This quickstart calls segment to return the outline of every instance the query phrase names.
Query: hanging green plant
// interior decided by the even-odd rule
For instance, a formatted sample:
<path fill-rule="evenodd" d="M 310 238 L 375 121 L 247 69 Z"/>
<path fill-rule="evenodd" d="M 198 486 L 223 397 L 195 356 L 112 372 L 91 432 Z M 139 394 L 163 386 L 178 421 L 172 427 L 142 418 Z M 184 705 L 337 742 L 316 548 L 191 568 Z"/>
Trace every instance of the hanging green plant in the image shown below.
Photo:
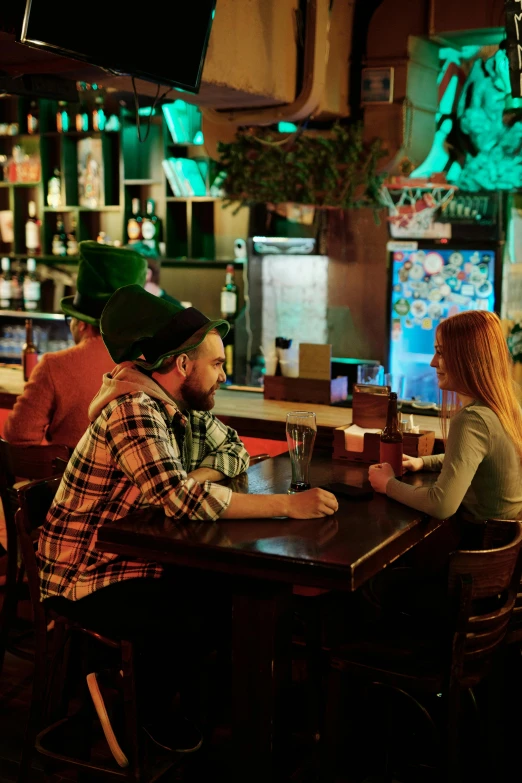
<path fill-rule="evenodd" d="M 225 207 L 236 201 L 242 206 L 264 203 L 278 204 L 288 202 L 310 205 L 317 207 L 346 209 L 362 207 L 382 208 L 378 193 L 384 177 L 376 173 L 378 160 L 385 154 L 379 139 L 367 144 L 363 139 L 362 125 L 341 125 L 338 121 L 326 135 L 298 132 L 282 139 L 280 134 L 260 128 L 239 131 L 233 143 L 219 143 L 220 165 L 226 176 L 223 186 L 225 194 Z"/>

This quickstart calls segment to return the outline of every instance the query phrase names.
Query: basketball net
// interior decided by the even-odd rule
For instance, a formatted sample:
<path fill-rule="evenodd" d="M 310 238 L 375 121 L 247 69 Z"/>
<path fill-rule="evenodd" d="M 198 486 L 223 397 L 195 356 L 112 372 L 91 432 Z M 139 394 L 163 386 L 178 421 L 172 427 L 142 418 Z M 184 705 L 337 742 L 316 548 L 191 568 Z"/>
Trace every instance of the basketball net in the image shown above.
<path fill-rule="evenodd" d="M 453 197 L 456 187 L 447 183 L 432 183 L 425 181 L 421 184 L 415 184 L 413 179 L 409 184 L 407 178 L 403 178 L 405 184 L 399 185 L 393 183 L 383 184 L 380 189 L 379 194 L 382 204 L 389 209 L 388 219 L 395 227 L 394 235 L 404 235 L 405 237 L 428 232 L 434 221 L 435 214 L 440 210 L 444 210 L 448 203 Z"/>

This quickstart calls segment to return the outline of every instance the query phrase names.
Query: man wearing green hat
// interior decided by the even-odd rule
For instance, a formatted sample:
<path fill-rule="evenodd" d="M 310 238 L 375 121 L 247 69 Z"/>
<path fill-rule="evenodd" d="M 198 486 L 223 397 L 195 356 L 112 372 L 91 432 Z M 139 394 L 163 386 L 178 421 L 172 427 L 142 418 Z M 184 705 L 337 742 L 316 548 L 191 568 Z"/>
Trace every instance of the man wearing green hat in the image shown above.
<path fill-rule="evenodd" d="M 10 443 L 27 446 L 50 442 L 63 444 L 73 450 L 89 424 L 88 406 L 99 389 L 104 374 L 110 372 L 114 364 L 100 335 L 99 322 L 103 309 L 116 289 L 131 283 L 144 286 L 148 265 L 142 256 L 131 250 L 116 248 L 91 241 L 84 241 L 79 244 L 80 255 L 76 295 L 62 299 L 61 306 L 64 313 L 71 318 L 70 327 L 75 343 L 73 347 L 53 353 L 46 353 L 38 363 L 5 424 L 4 435 Z"/>
<path fill-rule="evenodd" d="M 157 563 L 111 556 L 96 549 L 96 531 L 107 519 L 115 520 L 148 506 L 159 506 L 174 522 L 188 520 L 205 522 L 228 518 L 284 516 L 307 519 L 331 515 L 338 509 L 335 496 L 318 487 L 295 495 L 242 495 L 217 482 L 226 477 L 234 477 L 248 468 L 248 455 L 236 432 L 211 415 L 215 393 L 225 379 L 223 339 L 230 327 L 226 320 L 211 321 L 194 308 L 181 309 L 133 284 L 115 291 L 101 316 L 101 333 L 110 354 L 118 366 L 108 375 L 89 409 L 91 424 L 72 455 L 39 539 L 41 599 L 51 601 L 51 606 L 96 630 L 124 635 L 137 632 L 156 639 L 147 668 L 149 686 L 145 691 L 154 702 L 144 712 L 157 717 L 148 734 L 160 745 L 176 750 L 196 750 L 201 737 L 168 735 L 169 722 L 157 698 L 166 692 L 166 670 L 175 676 L 171 657 L 181 638 L 179 611 L 195 604 L 193 615 L 212 600 L 211 588 L 197 604 L 197 584 L 188 584 L 184 575 L 182 587 Z M 88 683 L 96 705 L 101 702 L 95 675 Z M 204 582 L 204 575 L 198 575 L 196 583 Z M 161 682 L 150 683 L 155 675 Z"/>

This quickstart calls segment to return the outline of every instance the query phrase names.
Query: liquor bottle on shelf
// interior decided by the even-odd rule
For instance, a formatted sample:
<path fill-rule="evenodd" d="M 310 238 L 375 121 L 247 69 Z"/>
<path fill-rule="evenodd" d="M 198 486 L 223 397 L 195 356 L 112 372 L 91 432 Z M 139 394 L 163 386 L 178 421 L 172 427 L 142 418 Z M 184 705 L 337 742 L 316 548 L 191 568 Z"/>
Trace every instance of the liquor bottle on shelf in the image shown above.
<path fill-rule="evenodd" d="M 146 215 L 142 218 L 141 231 L 143 244 L 153 249 L 159 254 L 159 244 L 161 228 L 161 223 L 160 219 L 155 213 L 155 203 L 153 199 L 148 199 L 146 203 Z"/>
<path fill-rule="evenodd" d="M 47 203 L 49 207 L 58 208 L 62 206 L 61 181 L 61 174 L 59 169 L 55 168 L 52 177 L 48 180 L 47 199 Z"/>
<path fill-rule="evenodd" d="M 4 256 L 1 260 L 0 293 L 0 309 L 7 310 L 11 309 L 12 289 L 12 284 L 10 266 L 10 259 Z"/>
<path fill-rule="evenodd" d="M 399 427 L 399 423 L 397 407 L 397 393 L 390 392 L 388 404 L 386 424 L 381 433 L 380 440 L 380 463 L 386 462 L 390 464 L 394 471 L 396 478 L 401 479 L 403 472 L 402 462 L 403 454 L 403 437 Z"/>
<path fill-rule="evenodd" d="M 30 256 L 27 260 L 27 271 L 23 281 L 23 295 L 24 309 L 27 311 L 36 312 L 40 309 L 41 291 L 40 282 L 36 274 L 36 260 Z"/>
<path fill-rule="evenodd" d="M 226 271 L 225 285 L 221 288 L 221 315 L 223 319 L 231 320 L 236 317 L 238 304 L 238 291 L 234 276 L 234 264 L 227 264 Z"/>
<path fill-rule="evenodd" d="M 65 229 L 62 214 L 57 215 L 56 231 L 53 237 L 52 246 L 52 254 L 58 256 L 65 256 L 67 253 L 67 236 Z"/>
<path fill-rule="evenodd" d="M 25 231 L 26 249 L 29 255 L 39 255 L 41 251 L 40 230 L 41 223 L 40 222 L 36 215 L 36 203 L 33 201 L 29 201 L 28 208 L 29 217 L 28 218 L 25 225 Z"/>
<path fill-rule="evenodd" d="M 28 134 L 37 134 L 39 125 L 38 114 L 38 104 L 36 100 L 32 100 L 30 104 L 29 110 L 27 116 L 27 130 Z"/>
<path fill-rule="evenodd" d="M 76 220 L 73 216 L 71 223 L 71 229 L 67 235 L 67 256 L 74 256 L 78 254 L 78 243 L 76 233 Z"/>
<path fill-rule="evenodd" d="M 67 133 L 70 129 L 69 114 L 67 105 L 67 101 L 58 101 L 58 109 L 56 115 L 56 123 L 57 131 L 61 133 Z"/>
<path fill-rule="evenodd" d="M 10 309 L 14 311 L 23 310 L 23 271 L 19 260 L 13 262 L 11 273 L 11 304 Z"/>
<path fill-rule="evenodd" d="M 84 103 L 80 103 L 76 114 L 75 121 L 76 132 L 87 132 L 89 129 L 89 114 Z"/>
<path fill-rule="evenodd" d="M 106 124 L 106 115 L 103 106 L 103 97 L 100 95 L 98 95 L 95 100 L 95 107 L 92 113 L 92 127 L 95 132 L 104 131 Z"/>
<path fill-rule="evenodd" d="M 132 214 L 127 223 L 127 232 L 128 244 L 133 244 L 141 240 L 142 236 L 142 224 L 143 220 L 140 214 L 140 200 L 137 198 L 132 198 Z"/>
<path fill-rule="evenodd" d="M 238 304 L 238 291 L 234 276 L 234 264 L 228 264 L 226 268 L 226 273 L 225 284 L 221 291 L 220 309 L 222 318 L 232 321 L 237 314 Z M 234 370 L 234 329 L 233 324 L 224 342 L 225 354 L 225 371 L 228 383 L 233 382 Z"/>
<path fill-rule="evenodd" d="M 32 371 L 35 367 L 38 361 L 38 354 L 36 346 L 33 339 L 33 324 L 32 319 L 28 318 L 25 321 L 25 342 L 22 349 L 22 364 L 24 381 L 28 381 Z"/>

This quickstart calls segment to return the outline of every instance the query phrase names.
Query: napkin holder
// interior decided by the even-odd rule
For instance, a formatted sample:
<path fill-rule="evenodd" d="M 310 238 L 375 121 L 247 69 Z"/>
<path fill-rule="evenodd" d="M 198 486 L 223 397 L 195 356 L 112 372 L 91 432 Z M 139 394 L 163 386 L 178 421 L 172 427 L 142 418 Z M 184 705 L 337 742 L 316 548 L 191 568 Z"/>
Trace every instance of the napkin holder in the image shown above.
<path fill-rule="evenodd" d="M 390 386 L 355 385 L 353 390 L 352 423 L 364 429 L 383 429 L 386 422 Z M 333 430 L 333 460 L 362 462 L 368 464 L 380 462 L 380 433 L 364 433 L 363 451 L 351 451 L 346 449 L 346 442 L 345 431 L 352 425 L 345 425 Z M 404 453 L 417 457 L 431 455 L 434 447 L 435 435 L 434 431 L 422 430 L 418 433 L 403 433 L 403 443 Z"/>

